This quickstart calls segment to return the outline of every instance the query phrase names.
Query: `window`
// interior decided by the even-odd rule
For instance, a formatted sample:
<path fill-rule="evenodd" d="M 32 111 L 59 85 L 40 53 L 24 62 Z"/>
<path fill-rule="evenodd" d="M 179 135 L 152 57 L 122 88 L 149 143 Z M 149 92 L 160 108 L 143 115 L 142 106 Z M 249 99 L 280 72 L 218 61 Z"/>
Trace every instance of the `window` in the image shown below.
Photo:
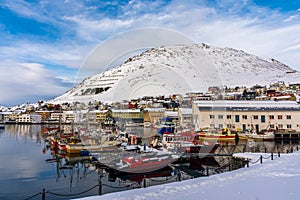
<path fill-rule="evenodd" d="M 218 126 L 219 129 L 223 129 L 223 124 L 219 124 L 219 128 Z"/>
<path fill-rule="evenodd" d="M 270 115 L 269 117 L 270 121 L 272 119 L 274 119 L 274 115 Z"/>
<path fill-rule="evenodd" d="M 274 127 L 274 124 L 270 124 L 270 129 L 274 129 L 275 125 Z"/>
<path fill-rule="evenodd" d="M 214 115 L 210 115 L 210 119 L 214 119 L 215 116 Z"/>
<path fill-rule="evenodd" d="M 286 118 L 287 119 L 291 119 L 291 115 L 287 115 Z"/>
<path fill-rule="evenodd" d="M 227 124 L 227 128 L 231 129 L 232 128 L 232 124 Z"/>
<path fill-rule="evenodd" d="M 227 119 L 231 119 L 231 115 L 227 115 Z"/>
<path fill-rule="evenodd" d="M 258 119 L 258 115 L 254 115 L 253 118 L 254 119 Z"/>
<path fill-rule="evenodd" d="M 283 125 L 282 124 L 278 124 L 278 128 L 282 129 L 283 127 Z"/>
<path fill-rule="evenodd" d="M 291 124 L 287 124 L 287 128 L 290 129 L 292 128 L 292 125 Z"/>
<path fill-rule="evenodd" d="M 223 115 L 218 115 L 218 119 L 223 119 Z"/>
<path fill-rule="evenodd" d="M 245 120 L 247 119 L 247 115 L 242 115 L 242 119 L 246 119 Z"/>
<path fill-rule="evenodd" d="M 265 115 L 261 115 L 261 123 L 265 123 L 266 121 Z"/>
<path fill-rule="evenodd" d="M 210 124 L 210 128 L 214 128 L 214 124 Z"/>
<path fill-rule="evenodd" d="M 235 115 L 235 122 L 239 122 L 240 120 L 240 116 L 239 115 Z"/>
<path fill-rule="evenodd" d="M 278 119 L 283 119 L 283 116 L 282 115 L 278 115 Z"/>

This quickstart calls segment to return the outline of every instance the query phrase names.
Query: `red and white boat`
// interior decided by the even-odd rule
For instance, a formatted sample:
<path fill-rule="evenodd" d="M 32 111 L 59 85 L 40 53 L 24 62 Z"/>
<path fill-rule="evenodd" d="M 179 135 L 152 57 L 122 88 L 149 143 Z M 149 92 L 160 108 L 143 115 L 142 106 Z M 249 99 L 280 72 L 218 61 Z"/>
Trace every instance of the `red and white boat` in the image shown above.
<path fill-rule="evenodd" d="M 167 150 L 177 153 L 197 153 L 206 154 L 210 153 L 211 154 L 215 152 L 219 145 L 218 143 L 214 142 L 203 141 L 197 134 L 186 132 L 182 132 L 180 133 L 175 134 L 167 133 L 163 134 L 163 137 L 161 143 Z"/>

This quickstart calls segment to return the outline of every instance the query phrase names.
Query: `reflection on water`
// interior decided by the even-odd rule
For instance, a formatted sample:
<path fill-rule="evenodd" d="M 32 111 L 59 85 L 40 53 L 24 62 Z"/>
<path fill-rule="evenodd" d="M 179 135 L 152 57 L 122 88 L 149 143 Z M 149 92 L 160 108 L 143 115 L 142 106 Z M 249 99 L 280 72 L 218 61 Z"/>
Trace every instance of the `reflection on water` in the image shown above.
<path fill-rule="evenodd" d="M 234 169 L 238 161 L 234 160 L 229 156 L 206 157 L 202 158 L 195 157 L 187 159 L 183 159 L 173 165 L 158 171 L 140 174 L 132 174 L 122 173 L 109 169 L 105 169 L 101 165 L 91 162 L 89 157 L 59 154 L 56 150 L 51 148 L 44 140 L 46 136 L 41 125 L 6 125 L 5 129 L 0 131 L 0 199 L 24 199 L 41 192 L 43 188 L 52 193 L 46 193 L 46 199 L 67 199 L 102 194 L 135 188 L 160 184 L 218 173 Z M 296 147 L 297 143 L 290 143 L 258 142 L 249 143 L 246 141 L 240 141 L 238 146 L 233 148 L 234 144 L 226 143 L 222 144 L 218 150 L 220 154 L 225 152 L 236 151 L 261 152 L 290 152 L 291 147 Z M 128 131 L 134 132 L 145 139 L 154 134 L 153 129 L 133 128 Z M 76 193 L 92 189 L 83 194 L 75 196 L 70 196 Z M 71 194 L 68 196 L 58 196 L 53 194 Z M 40 194 L 32 199 L 41 199 Z M 101 187 L 98 186 L 101 182 Z"/>

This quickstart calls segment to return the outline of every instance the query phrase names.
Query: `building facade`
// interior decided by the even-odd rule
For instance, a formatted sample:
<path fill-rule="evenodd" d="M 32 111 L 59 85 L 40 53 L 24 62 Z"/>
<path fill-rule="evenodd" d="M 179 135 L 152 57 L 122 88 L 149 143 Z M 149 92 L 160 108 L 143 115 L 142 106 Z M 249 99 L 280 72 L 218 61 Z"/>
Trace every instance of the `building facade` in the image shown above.
<path fill-rule="evenodd" d="M 20 123 L 41 123 L 42 119 L 42 116 L 38 114 L 23 114 L 19 115 L 17 122 Z"/>
<path fill-rule="evenodd" d="M 300 132 L 300 107 L 298 103 L 294 101 L 197 101 L 193 103 L 193 122 L 195 126 L 195 130 L 210 129 L 218 130 L 224 128 L 237 131 L 255 130 L 258 132 L 262 130 L 293 131 Z"/>

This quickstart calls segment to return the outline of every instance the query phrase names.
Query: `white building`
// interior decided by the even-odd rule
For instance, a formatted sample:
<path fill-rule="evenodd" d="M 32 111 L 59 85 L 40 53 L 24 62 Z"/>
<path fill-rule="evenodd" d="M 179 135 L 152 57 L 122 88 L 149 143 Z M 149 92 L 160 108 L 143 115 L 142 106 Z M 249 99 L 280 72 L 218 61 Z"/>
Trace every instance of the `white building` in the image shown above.
<path fill-rule="evenodd" d="M 270 129 L 277 130 L 281 129 L 300 132 L 300 107 L 298 103 L 294 101 L 195 101 L 193 104 L 193 122 L 195 126 L 195 130 L 199 130 L 204 128 L 217 129 L 227 128 L 238 131 L 255 129 L 256 131 L 260 131 L 264 129 Z"/>
<path fill-rule="evenodd" d="M 179 122 L 182 127 L 191 127 L 192 121 L 192 109 L 190 108 L 179 108 L 178 110 Z"/>
<path fill-rule="evenodd" d="M 17 120 L 18 123 L 41 123 L 42 119 L 42 116 L 38 114 L 23 114 L 19 115 L 19 116 Z"/>
<path fill-rule="evenodd" d="M 58 123 L 61 119 L 61 123 L 71 123 L 75 122 L 76 116 L 76 112 L 74 111 L 65 111 L 61 112 L 57 112 L 51 113 L 51 121 Z"/>

